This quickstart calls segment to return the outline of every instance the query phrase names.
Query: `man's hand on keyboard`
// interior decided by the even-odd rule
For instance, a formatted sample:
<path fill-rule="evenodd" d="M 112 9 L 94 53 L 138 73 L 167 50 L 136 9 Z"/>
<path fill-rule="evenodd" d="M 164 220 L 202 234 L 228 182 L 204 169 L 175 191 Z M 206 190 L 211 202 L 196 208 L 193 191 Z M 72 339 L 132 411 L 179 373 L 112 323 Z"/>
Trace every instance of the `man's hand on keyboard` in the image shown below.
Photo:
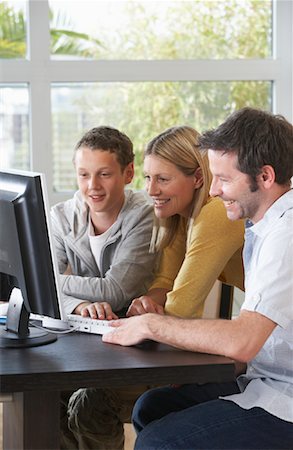
<path fill-rule="evenodd" d="M 112 322 L 110 328 L 113 328 L 113 331 L 108 332 L 107 334 L 103 335 L 102 339 L 104 342 L 126 346 L 134 345 L 139 343 L 146 339 L 150 339 L 150 331 L 148 328 L 148 322 L 151 317 L 161 318 L 158 314 L 150 314 L 146 314 L 138 316 L 133 316 L 129 318 L 116 320 Z"/>
<path fill-rule="evenodd" d="M 111 307 L 109 303 L 105 302 L 97 302 L 93 303 L 89 303 L 84 305 L 84 307 L 80 308 L 79 314 L 84 317 L 90 317 L 94 319 L 109 320 L 118 319 L 118 316 L 113 312 Z"/>

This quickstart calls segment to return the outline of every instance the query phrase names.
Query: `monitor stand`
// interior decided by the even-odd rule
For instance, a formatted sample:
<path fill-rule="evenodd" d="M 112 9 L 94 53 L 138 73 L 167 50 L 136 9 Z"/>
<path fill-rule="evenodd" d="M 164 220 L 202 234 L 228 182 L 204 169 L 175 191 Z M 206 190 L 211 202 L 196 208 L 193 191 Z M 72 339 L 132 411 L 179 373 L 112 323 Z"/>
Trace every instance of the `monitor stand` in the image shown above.
<path fill-rule="evenodd" d="M 38 329 L 29 325 L 29 314 L 25 307 L 23 299 L 19 289 L 13 289 L 11 294 L 7 313 L 6 326 L 0 326 L 0 348 L 20 348 L 38 346 L 48 344 L 57 340 L 57 336 L 46 331 Z"/>

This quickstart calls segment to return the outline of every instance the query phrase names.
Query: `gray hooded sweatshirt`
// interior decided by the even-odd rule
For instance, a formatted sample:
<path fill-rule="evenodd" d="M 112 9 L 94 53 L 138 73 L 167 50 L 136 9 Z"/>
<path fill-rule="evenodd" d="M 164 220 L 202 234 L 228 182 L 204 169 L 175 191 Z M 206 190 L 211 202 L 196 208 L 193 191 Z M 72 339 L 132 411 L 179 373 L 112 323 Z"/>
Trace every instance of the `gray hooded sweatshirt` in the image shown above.
<path fill-rule="evenodd" d="M 69 264 L 73 275 L 60 275 L 62 300 L 65 313 L 69 315 L 82 301 L 107 301 L 114 311 L 118 311 L 130 304 L 131 300 L 147 292 L 148 288 L 154 277 L 156 255 L 149 252 L 149 246 L 152 232 L 153 214 L 153 207 L 147 202 L 146 197 L 142 192 L 134 192 L 130 190 L 125 190 L 125 201 L 116 221 L 111 228 L 111 233 L 101 251 L 99 269 L 91 250 L 88 233 L 89 211 L 78 190 L 72 199 L 55 205 L 51 211 L 52 225 L 58 263 L 59 273 L 63 274 Z"/>

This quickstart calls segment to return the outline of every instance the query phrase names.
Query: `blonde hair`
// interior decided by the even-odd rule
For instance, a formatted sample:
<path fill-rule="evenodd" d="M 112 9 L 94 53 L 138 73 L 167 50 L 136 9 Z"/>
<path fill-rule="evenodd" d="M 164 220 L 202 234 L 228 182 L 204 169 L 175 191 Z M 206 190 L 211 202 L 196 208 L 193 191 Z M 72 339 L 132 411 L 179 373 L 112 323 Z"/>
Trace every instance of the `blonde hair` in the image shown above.
<path fill-rule="evenodd" d="M 193 223 L 202 208 L 206 203 L 208 199 L 211 180 L 211 175 L 206 152 L 200 151 L 198 144 L 199 133 L 191 127 L 187 126 L 178 126 L 169 128 L 151 140 L 147 145 L 144 152 L 144 156 L 155 155 L 173 164 L 186 176 L 192 176 L 199 167 L 202 173 L 203 182 L 201 187 L 194 190 L 191 212 L 188 222 L 187 229 L 187 247 L 190 242 Z M 150 247 L 150 251 L 154 252 L 162 249 L 170 244 L 174 238 L 178 228 L 181 217 L 177 214 L 165 219 L 159 219 L 155 217 Z"/>

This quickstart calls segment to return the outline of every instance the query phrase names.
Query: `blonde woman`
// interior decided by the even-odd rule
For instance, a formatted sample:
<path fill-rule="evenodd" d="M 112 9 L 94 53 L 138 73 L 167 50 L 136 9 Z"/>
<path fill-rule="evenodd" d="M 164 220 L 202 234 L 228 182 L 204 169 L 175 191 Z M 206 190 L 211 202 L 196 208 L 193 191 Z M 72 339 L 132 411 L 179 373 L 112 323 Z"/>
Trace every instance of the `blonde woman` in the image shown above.
<path fill-rule="evenodd" d="M 183 317 L 201 317 L 206 297 L 217 279 L 243 289 L 243 272 L 241 256 L 244 232 L 244 224 L 241 220 L 233 222 L 227 218 L 225 207 L 220 199 L 208 197 L 211 179 L 207 156 L 200 152 L 197 144 L 199 135 L 195 129 L 187 126 L 179 126 L 168 129 L 151 140 L 146 147 L 144 158 L 144 171 L 146 182 L 146 189 L 153 202 L 155 215 L 151 244 L 151 251 L 162 251 L 161 261 L 155 280 L 147 294 L 133 300 L 128 311 L 128 316 L 150 312 L 165 313 Z"/>

